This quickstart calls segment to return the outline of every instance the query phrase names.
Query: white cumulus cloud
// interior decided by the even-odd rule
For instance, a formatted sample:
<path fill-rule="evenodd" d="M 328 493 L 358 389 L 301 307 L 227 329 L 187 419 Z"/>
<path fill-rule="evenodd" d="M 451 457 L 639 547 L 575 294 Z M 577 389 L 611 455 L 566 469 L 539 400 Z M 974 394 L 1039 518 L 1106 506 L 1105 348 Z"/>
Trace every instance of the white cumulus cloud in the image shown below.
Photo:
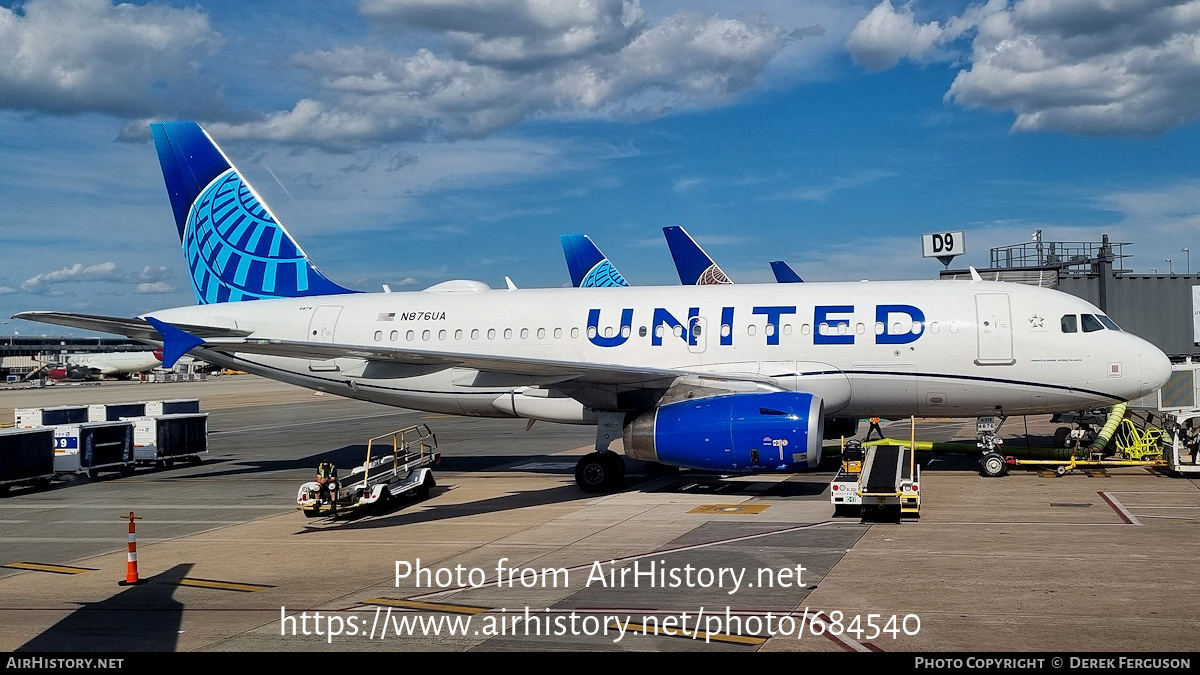
<path fill-rule="evenodd" d="M 126 273 L 113 261 L 90 265 L 77 263 L 61 269 L 36 275 L 24 281 L 21 285 L 21 290 L 27 293 L 40 294 L 59 294 L 53 287 L 62 284 L 85 282 L 102 282 L 135 285 L 138 292 L 169 292 L 173 289 L 163 280 L 170 275 L 169 268 L 145 266 L 140 273 Z"/>
<path fill-rule="evenodd" d="M 1132 0 L 1127 3 L 1027 0 L 983 20 L 974 41 L 970 68 L 958 74 L 946 98 L 964 105 L 1016 112 L 1013 130 L 1052 130 L 1091 135 L 1135 135 L 1159 133 L 1200 118 L 1200 1 Z"/>
<path fill-rule="evenodd" d="M 531 117 L 629 119 L 653 118 L 681 109 L 720 104 L 755 85 L 766 66 L 794 36 L 756 14 L 737 19 L 680 11 L 653 25 L 647 22 L 637 0 L 599 0 L 590 3 L 393 0 L 370 0 L 362 10 L 385 28 L 438 30 L 446 40 L 448 55 L 424 47 L 408 54 L 358 46 L 295 54 L 290 64 L 311 72 L 321 94 L 298 101 L 291 109 L 266 114 L 256 121 L 216 124 L 207 127 L 219 137 L 267 139 L 306 144 L 340 152 L 388 141 L 477 139 Z"/>
<path fill-rule="evenodd" d="M 112 4 L 109 0 L 30 0 L 12 7 L 0 8 L 0 108 L 63 114 L 99 112 L 122 116 L 140 116 L 183 109 L 212 108 L 215 89 L 195 86 L 199 76 L 197 60 L 219 46 L 220 36 L 210 28 L 207 16 L 195 9 L 178 9 L 155 5 Z"/>

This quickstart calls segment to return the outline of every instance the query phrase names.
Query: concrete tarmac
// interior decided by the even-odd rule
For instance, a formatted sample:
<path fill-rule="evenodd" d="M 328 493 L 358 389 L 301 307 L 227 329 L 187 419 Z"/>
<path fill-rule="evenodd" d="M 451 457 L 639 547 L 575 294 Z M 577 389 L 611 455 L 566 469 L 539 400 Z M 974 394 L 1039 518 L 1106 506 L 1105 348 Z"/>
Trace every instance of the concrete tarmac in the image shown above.
<path fill-rule="evenodd" d="M 15 490 L 0 502 L 0 564 L 25 563 L 79 567 L 75 574 L 0 567 L 0 649 L 28 651 L 155 650 L 571 650 L 732 651 L 997 650 L 1194 650 L 1190 628 L 1200 622 L 1200 592 L 1190 572 L 1199 558 L 1200 485 L 1138 468 L 1057 477 L 1022 469 L 1000 479 L 981 479 L 973 458 L 923 457 L 922 518 L 898 523 L 833 517 L 828 492 L 833 466 L 805 474 L 723 478 L 686 471 L 659 476 L 635 461 L 619 493 L 586 495 L 573 483 L 574 460 L 590 449 L 594 429 L 541 423 L 434 415 L 326 396 L 248 376 L 230 376 L 201 383 L 100 385 L 0 392 L 0 422 L 15 407 L 196 397 L 210 414 L 210 454 L 201 465 L 57 483 L 46 491 Z M 327 458 L 347 472 L 362 457 L 365 438 L 415 423 L 429 423 L 444 455 L 431 499 L 405 501 L 378 515 L 307 519 L 293 507 L 296 490 Z M 140 585 L 124 588 L 126 524 L 119 516 L 137 511 Z M 923 441 L 971 437 L 973 423 L 924 419 L 917 434 Z M 1053 432 L 1047 421 L 1029 419 L 1035 443 Z M 1007 443 L 1024 442 L 1021 420 L 1008 421 Z M 890 436 L 907 437 L 907 423 L 884 424 Z"/>

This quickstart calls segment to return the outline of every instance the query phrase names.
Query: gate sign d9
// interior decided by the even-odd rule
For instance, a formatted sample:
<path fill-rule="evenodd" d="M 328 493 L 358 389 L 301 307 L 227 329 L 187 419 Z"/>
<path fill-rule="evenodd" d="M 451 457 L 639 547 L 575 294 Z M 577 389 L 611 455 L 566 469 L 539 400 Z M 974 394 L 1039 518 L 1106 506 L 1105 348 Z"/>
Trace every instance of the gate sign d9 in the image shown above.
<path fill-rule="evenodd" d="M 948 256 L 957 256 L 965 253 L 965 240 L 963 231 L 951 231 L 949 232 L 922 234 L 923 257 L 930 258 Z"/>

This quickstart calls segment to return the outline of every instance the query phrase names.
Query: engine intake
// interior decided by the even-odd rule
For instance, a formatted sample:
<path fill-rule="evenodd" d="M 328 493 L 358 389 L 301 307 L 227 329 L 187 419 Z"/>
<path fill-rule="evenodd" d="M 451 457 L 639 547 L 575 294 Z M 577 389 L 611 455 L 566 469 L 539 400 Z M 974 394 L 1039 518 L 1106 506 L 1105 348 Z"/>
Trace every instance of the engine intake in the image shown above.
<path fill-rule="evenodd" d="M 626 425 L 624 432 L 625 454 L 635 459 L 694 469 L 727 472 L 792 471 L 817 467 L 821 458 L 824 420 L 822 398 L 813 394 L 788 392 L 735 394 L 698 399 L 664 405 L 641 414 Z"/>

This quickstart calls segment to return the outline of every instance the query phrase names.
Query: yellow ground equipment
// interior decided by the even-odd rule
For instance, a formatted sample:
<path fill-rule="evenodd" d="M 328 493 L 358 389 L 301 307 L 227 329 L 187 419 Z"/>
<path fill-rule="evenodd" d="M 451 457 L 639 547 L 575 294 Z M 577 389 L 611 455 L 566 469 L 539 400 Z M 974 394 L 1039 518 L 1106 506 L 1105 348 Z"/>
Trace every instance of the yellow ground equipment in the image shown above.
<path fill-rule="evenodd" d="M 831 499 L 836 515 L 853 515 L 868 507 L 883 509 L 897 509 L 900 516 L 919 517 L 920 503 L 919 480 L 920 471 L 915 462 L 915 418 L 912 422 L 912 440 L 889 445 L 869 444 L 865 449 L 853 440 L 849 445 L 843 440 L 843 463 L 831 486 Z"/>

